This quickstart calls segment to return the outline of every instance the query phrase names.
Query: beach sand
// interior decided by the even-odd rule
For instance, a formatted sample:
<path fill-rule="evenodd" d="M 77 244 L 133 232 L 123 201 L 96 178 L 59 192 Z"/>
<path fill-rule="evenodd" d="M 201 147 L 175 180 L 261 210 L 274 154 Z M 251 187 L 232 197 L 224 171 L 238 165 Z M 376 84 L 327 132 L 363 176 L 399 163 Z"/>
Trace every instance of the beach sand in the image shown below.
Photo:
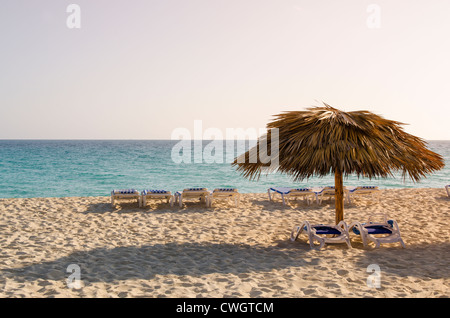
<path fill-rule="evenodd" d="M 87 197 L 12 199 L 0 199 L 0 297 L 253 297 L 448 297 L 450 289 L 450 200 L 443 189 L 396 189 L 382 190 L 380 200 L 371 197 L 359 198 L 351 205 L 345 204 L 344 218 L 346 222 L 366 221 L 368 216 L 375 213 L 385 213 L 398 222 L 406 250 L 399 243 L 382 245 L 380 249 L 364 249 L 359 237 L 351 233 L 352 249 L 343 244 L 327 245 L 321 251 L 311 250 L 303 234 L 296 243 L 289 240 L 291 229 L 305 220 L 315 223 L 335 223 L 334 200 L 308 206 L 301 200 L 285 207 L 279 202 L 269 202 L 266 194 L 243 194 L 238 209 L 228 202 L 216 203 L 213 208 L 206 208 L 199 203 L 189 202 L 182 208 L 154 202 L 144 208 L 139 208 L 136 203 L 123 203 L 111 208 L 109 197 Z M 366 271 L 371 263 L 380 267 L 380 288 L 368 287 L 367 280 L 372 273 Z M 69 288 L 67 282 L 77 272 L 67 271 L 70 264 L 75 264 L 79 269 L 81 288 Z"/>

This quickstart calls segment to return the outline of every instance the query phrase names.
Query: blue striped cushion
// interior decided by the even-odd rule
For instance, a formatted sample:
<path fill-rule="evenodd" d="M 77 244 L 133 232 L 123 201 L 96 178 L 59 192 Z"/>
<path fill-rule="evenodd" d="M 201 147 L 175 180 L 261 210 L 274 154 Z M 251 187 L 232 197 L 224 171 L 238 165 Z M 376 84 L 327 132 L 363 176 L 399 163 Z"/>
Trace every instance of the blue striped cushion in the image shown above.
<path fill-rule="evenodd" d="M 144 195 L 151 194 L 165 194 L 169 193 L 169 191 L 163 190 L 145 190 L 141 193 Z"/>
<path fill-rule="evenodd" d="M 353 189 L 349 190 L 349 192 L 354 192 L 358 190 L 365 189 L 375 189 L 378 187 L 376 186 L 358 186 L 360 187 L 356 187 Z"/>
<path fill-rule="evenodd" d="M 335 228 L 326 226 L 318 225 L 320 226 L 313 226 L 316 232 L 316 234 L 323 234 L 321 235 L 328 234 L 335 234 L 340 235 L 341 233 L 340 231 Z M 304 230 L 307 230 L 307 228 L 305 225 Z"/>
<path fill-rule="evenodd" d="M 123 189 L 119 190 L 114 190 L 113 189 L 112 194 L 137 194 L 138 192 L 137 190 L 133 189 Z"/>
<path fill-rule="evenodd" d="M 183 191 L 205 191 L 208 189 L 204 188 L 188 188 Z"/>
<path fill-rule="evenodd" d="M 234 188 L 233 188 L 217 188 L 213 191 L 216 192 L 234 192 L 238 190 Z"/>
<path fill-rule="evenodd" d="M 392 232 L 387 226 L 381 225 L 369 225 L 362 224 L 367 230 L 369 235 L 370 234 L 391 234 Z M 353 232 L 358 235 L 360 234 L 360 231 L 355 227 L 352 228 Z M 392 220 L 387 221 L 387 222 L 391 228 L 393 225 L 393 220 Z"/>

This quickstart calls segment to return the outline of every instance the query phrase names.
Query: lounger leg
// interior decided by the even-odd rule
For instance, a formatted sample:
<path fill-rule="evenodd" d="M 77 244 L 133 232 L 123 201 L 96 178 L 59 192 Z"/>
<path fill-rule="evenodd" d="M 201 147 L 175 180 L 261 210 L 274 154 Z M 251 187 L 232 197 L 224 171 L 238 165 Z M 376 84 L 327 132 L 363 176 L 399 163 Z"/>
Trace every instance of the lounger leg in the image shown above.
<path fill-rule="evenodd" d="M 350 241 L 349 237 L 348 239 L 347 237 L 346 242 L 349 248 L 352 248 Z"/>
<path fill-rule="evenodd" d="M 366 248 L 368 245 L 367 239 L 366 235 L 362 233 L 362 230 L 364 229 L 360 228 L 359 229 L 361 232 L 361 238 L 363 242 L 363 246 Z"/>
<path fill-rule="evenodd" d="M 298 237 L 301 231 L 301 227 L 299 226 L 295 226 L 297 227 L 294 227 L 291 233 L 290 240 L 293 241 L 297 240 Z"/>
<path fill-rule="evenodd" d="M 112 195 L 111 198 L 111 204 L 113 208 L 115 204 L 115 202 L 114 198 Z"/>
<path fill-rule="evenodd" d="M 286 205 L 285 201 L 284 194 L 281 194 L 283 205 Z"/>
<path fill-rule="evenodd" d="M 314 238 L 311 233 L 310 231 L 309 234 L 309 244 L 311 249 L 315 249 Z M 319 248 L 320 250 L 321 245 Z"/>
<path fill-rule="evenodd" d="M 269 201 L 273 201 L 272 200 L 270 192 L 270 189 L 268 189 L 268 190 Z"/>
<path fill-rule="evenodd" d="M 320 246 L 318 248 L 319 250 L 322 249 L 325 244 L 325 241 L 323 240 L 318 241 L 320 242 Z"/>

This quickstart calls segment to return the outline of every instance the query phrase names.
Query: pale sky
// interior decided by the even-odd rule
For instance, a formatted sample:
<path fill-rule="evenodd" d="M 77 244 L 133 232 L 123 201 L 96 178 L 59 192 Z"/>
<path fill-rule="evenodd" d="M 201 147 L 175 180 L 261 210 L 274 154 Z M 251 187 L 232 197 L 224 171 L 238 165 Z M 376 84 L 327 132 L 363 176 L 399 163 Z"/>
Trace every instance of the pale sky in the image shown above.
<path fill-rule="evenodd" d="M 298 110 L 324 102 L 343 110 L 369 110 L 390 119 L 407 123 L 404 130 L 425 139 L 450 139 L 450 0 L 369 0 L 131 0 L 40 0 L 0 0 L 0 139 L 170 139 L 175 128 L 194 129 L 194 120 L 202 120 L 203 128 L 217 128 L 225 132 L 226 128 L 263 128 L 277 114 L 283 111 Z M 67 7 L 73 3 L 80 6 L 80 28 L 69 29 Z"/>

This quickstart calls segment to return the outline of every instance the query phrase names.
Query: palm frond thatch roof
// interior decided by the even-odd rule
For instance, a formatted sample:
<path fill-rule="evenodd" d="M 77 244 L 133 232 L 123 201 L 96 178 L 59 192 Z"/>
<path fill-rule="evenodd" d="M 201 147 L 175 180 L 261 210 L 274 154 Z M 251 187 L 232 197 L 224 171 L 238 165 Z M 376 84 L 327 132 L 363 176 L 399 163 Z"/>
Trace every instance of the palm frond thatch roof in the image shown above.
<path fill-rule="evenodd" d="M 278 129 L 278 135 L 279 149 L 277 158 L 279 162 L 278 171 L 291 175 L 296 182 L 314 176 L 322 176 L 338 172 L 346 176 L 352 174 L 369 178 L 393 176 L 393 172 L 401 172 L 404 179 L 408 176 L 414 181 L 418 181 L 427 174 L 442 168 L 444 164 L 442 156 L 429 150 L 424 140 L 407 133 L 402 129 L 402 123 L 387 119 L 368 111 L 359 111 L 343 112 L 324 103 L 324 107 L 312 107 L 304 111 L 295 111 L 285 112 L 275 116 L 275 120 L 267 125 L 268 134 L 258 141 L 256 150 L 250 150 L 234 160 L 233 165 L 246 177 L 250 179 L 258 179 L 265 169 L 275 169 L 268 163 L 254 157 L 263 148 L 268 150 L 270 155 L 272 129 Z"/>

